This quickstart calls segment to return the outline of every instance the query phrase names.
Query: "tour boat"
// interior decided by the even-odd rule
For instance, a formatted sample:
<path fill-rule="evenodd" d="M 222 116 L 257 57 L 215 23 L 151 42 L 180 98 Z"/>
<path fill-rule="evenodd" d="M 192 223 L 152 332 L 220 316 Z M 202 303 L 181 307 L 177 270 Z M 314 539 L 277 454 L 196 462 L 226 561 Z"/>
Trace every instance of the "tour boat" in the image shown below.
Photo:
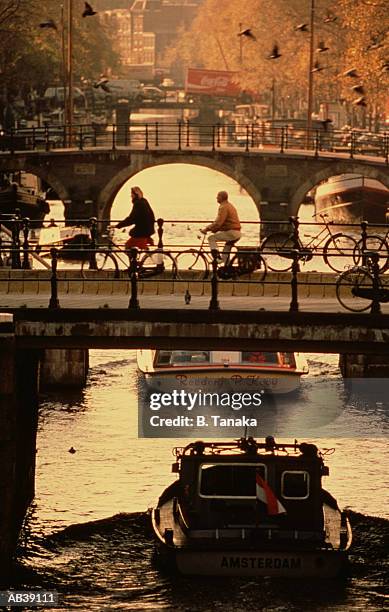
<path fill-rule="evenodd" d="M 389 189 L 377 180 L 354 174 L 343 174 L 331 178 L 317 187 L 315 197 L 315 203 L 316 213 L 325 212 L 333 219 L 340 222 L 354 222 L 366 220 L 372 223 L 386 223 L 385 215 L 389 204 Z"/>
<path fill-rule="evenodd" d="M 151 510 L 151 521 L 156 541 L 157 560 L 161 566 L 177 569 L 180 573 L 195 575 L 303 577 L 329 578 L 340 575 L 345 569 L 352 536 L 348 519 L 340 510 L 334 497 L 323 488 L 321 479 L 330 472 L 324 464 L 323 455 L 314 444 L 304 443 L 278 444 L 271 435 L 262 444 L 250 437 L 231 442 L 192 442 L 184 448 L 175 448 L 176 459 L 172 471 L 178 474 L 178 479 L 163 492 L 155 508 Z"/>
<path fill-rule="evenodd" d="M 163 350 L 146 350 L 137 350 L 137 358 L 138 368 L 143 374 L 147 383 L 154 388 L 161 388 L 165 390 L 179 387 L 197 389 L 212 389 L 225 388 L 238 390 L 259 385 L 263 390 L 277 394 L 289 393 L 298 389 L 300 384 L 300 377 L 308 372 L 307 362 L 303 355 L 298 353 L 251 351 Z"/>
<path fill-rule="evenodd" d="M 43 218 L 49 211 L 49 206 L 43 197 L 43 193 L 38 190 L 37 185 L 29 184 L 26 178 L 33 180 L 35 177 L 24 175 L 18 177 L 20 182 L 15 181 L 11 182 L 6 175 L 0 175 L 0 215 L 10 215 L 15 214 L 18 209 L 21 217 L 27 217 L 31 220 L 42 222 Z M 36 223 L 34 227 L 39 226 Z"/>

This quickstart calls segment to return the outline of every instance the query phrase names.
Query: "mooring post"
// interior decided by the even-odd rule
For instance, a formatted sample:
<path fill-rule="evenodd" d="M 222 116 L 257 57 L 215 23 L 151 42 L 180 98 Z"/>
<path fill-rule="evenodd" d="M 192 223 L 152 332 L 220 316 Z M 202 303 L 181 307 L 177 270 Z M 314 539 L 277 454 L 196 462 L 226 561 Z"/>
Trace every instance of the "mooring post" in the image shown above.
<path fill-rule="evenodd" d="M 299 252 L 296 248 L 292 250 L 293 260 L 292 267 L 291 290 L 291 299 L 289 311 L 292 312 L 298 312 L 299 308 L 298 299 L 298 283 L 299 261 Z"/>
<path fill-rule="evenodd" d="M 58 296 L 57 270 L 58 256 L 58 251 L 55 247 L 50 249 L 51 259 L 51 268 L 52 272 L 51 277 L 51 295 L 49 303 L 49 309 L 56 309 L 60 307 Z"/>
<path fill-rule="evenodd" d="M 381 291 L 380 282 L 380 278 L 379 255 L 377 252 L 370 252 L 369 255 L 372 261 L 372 266 L 371 266 L 373 277 L 373 298 L 371 306 L 371 314 L 381 314 L 380 297 L 380 289 Z"/>
<path fill-rule="evenodd" d="M 138 269 L 137 271 L 138 266 L 137 262 L 138 250 L 137 248 L 130 248 L 130 265 L 129 272 L 130 270 L 131 290 L 131 295 L 129 303 L 129 309 L 139 309 L 140 307 L 138 296 L 138 289 L 137 285 L 138 275 Z"/>
<path fill-rule="evenodd" d="M 211 289 L 211 298 L 209 306 L 209 310 L 215 311 L 216 310 L 220 310 L 220 305 L 218 299 L 218 254 L 217 250 L 211 250 L 212 258 L 212 266 Z"/>
<path fill-rule="evenodd" d="M 29 236 L 30 222 L 29 218 L 23 218 L 23 234 L 24 238 L 23 245 L 23 266 L 22 264 L 23 269 L 29 269 L 31 268 L 29 258 L 29 243 L 28 238 Z"/>

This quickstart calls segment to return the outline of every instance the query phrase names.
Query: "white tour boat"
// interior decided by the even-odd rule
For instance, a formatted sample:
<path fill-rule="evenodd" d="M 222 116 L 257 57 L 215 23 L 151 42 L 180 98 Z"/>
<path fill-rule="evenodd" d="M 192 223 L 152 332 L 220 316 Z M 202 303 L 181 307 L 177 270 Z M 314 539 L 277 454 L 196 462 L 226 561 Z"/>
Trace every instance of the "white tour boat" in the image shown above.
<path fill-rule="evenodd" d="M 290 393 L 299 388 L 301 375 L 308 373 L 308 365 L 304 356 L 299 353 L 252 351 L 167 350 L 157 350 L 143 349 L 137 351 L 137 361 L 139 370 L 144 376 L 147 383 L 154 388 L 166 389 L 181 387 L 191 389 L 214 389 L 227 387 L 233 389 L 241 389 L 259 385 L 266 391 L 278 394 Z"/>

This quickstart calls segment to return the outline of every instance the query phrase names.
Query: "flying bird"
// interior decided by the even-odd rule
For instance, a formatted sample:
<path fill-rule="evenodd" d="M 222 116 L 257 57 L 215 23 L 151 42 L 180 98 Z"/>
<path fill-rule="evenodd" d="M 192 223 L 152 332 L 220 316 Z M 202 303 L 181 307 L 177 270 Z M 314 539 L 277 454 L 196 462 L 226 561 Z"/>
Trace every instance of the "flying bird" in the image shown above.
<path fill-rule="evenodd" d="M 359 75 L 356 69 L 354 68 L 352 69 L 350 69 L 344 72 L 343 75 L 345 77 L 355 78 L 359 78 Z"/>
<path fill-rule="evenodd" d="M 277 44 L 274 44 L 271 54 L 266 58 L 271 60 L 273 59 L 277 59 L 283 55 L 279 53 L 279 48 Z"/>
<path fill-rule="evenodd" d="M 85 7 L 83 12 L 82 15 L 83 18 L 90 16 L 96 15 L 97 13 L 88 2 L 85 2 Z"/>
<path fill-rule="evenodd" d="M 240 32 L 239 32 L 238 36 L 242 37 L 243 36 L 251 39 L 254 41 L 256 41 L 257 40 L 255 36 L 252 32 L 250 28 L 243 30 Z"/>
<path fill-rule="evenodd" d="M 295 27 L 295 31 L 308 32 L 308 24 L 303 23 L 301 24 L 300 24 Z"/>
<path fill-rule="evenodd" d="M 184 295 L 185 304 L 188 305 L 190 304 L 191 300 L 191 295 L 188 289 L 186 289 L 185 296 Z"/>
<path fill-rule="evenodd" d="M 364 85 L 356 85 L 351 88 L 355 93 L 363 95 L 365 94 L 365 90 L 363 86 Z"/>
<path fill-rule="evenodd" d="M 325 41 L 320 41 L 316 50 L 317 51 L 315 52 L 322 53 L 329 50 L 329 47 L 326 46 L 324 42 Z"/>
<path fill-rule="evenodd" d="M 319 62 L 315 62 L 314 65 L 314 66 L 311 72 L 313 73 L 315 72 L 319 72 L 323 70 L 325 68 L 321 66 L 320 66 Z"/>
<path fill-rule="evenodd" d="M 336 21 L 337 20 L 337 16 L 333 15 L 330 15 L 332 14 L 328 12 L 324 18 L 323 21 L 325 23 L 332 23 Z"/>
<path fill-rule="evenodd" d="M 39 26 L 41 28 L 53 29 L 57 30 L 58 29 L 56 23 L 51 19 L 48 20 L 40 23 Z"/>
<path fill-rule="evenodd" d="M 77 453 L 76 452 L 76 451 L 73 446 L 67 451 L 71 454 Z"/>
<path fill-rule="evenodd" d="M 366 107 L 367 105 L 365 98 L 363 96 L 353 101 L 353 103 L 354 105 L 359 106 Z"/>

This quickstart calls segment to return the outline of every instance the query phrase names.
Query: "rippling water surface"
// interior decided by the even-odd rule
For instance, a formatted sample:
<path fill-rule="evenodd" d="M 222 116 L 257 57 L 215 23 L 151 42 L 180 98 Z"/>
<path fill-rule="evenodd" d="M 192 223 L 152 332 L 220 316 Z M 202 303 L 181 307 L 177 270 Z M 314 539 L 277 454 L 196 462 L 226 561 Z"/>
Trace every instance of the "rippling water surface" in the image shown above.
<path fill-rule="evenodd" d="M 307 440 L 316 442 L 320 448 L 335 448 L 334 454 L 325 457 L 331 472 L 324 485 L 337 499 L 341 507 L 349 506 L 355 535 L 349 580 L 344 581 L 298 581 L 259 579 L 187 578 L 162 574 L 152 563 L 152 539 L 145 512 L 156 500 L 165 486 L 171 482 L 172 446 L 185 444 L 185 439 L 137 439 L 138 378 L 134 351 L 90 351 L 91 367 L 87 387 L 81 392 L 53 392 L 42 397 L 37 448 L 36 498 L 27 519 L 19 551 L 19 566 L 14 585 L 58 589 L 61 603 L 68 609 L 88 611 L 117 610 L 176 610 L 180 611 L 231 610 L 383 610 L 388 601 L 384 583 L 388 576 L 389 511 L 387 494 L 389 467 L 387 439 L 389 424 L 387 391 L 376 386 L 375 390 L 351 392 L 345 388 L 338 369 L 336 355 L 307 355 L 311 372 L 303 379 L 299 395 L 278 413 L 283 425 L 283 441 Z M 239 205 L 242 219 L 257 219 L 257 213 L 250 199 L 228 178 L 208 174 L 204 185 L 197 175 L 172 175 L 157 169 L 152 179 L 144 174 L 132 180 L 132 184 L 141 184 L 158 214 L 166 218 L 212 218 L 216 209 L 213 196 L 220 189 L 231 190 L 231 200 Z M 119 219 L 128 213 L 129 189 L 127 184 L 118 197 L 111 215 Z M 179 242 L 188 232 L 187 228 L 178 230 L 171 224 L 171 235 Z"/>

